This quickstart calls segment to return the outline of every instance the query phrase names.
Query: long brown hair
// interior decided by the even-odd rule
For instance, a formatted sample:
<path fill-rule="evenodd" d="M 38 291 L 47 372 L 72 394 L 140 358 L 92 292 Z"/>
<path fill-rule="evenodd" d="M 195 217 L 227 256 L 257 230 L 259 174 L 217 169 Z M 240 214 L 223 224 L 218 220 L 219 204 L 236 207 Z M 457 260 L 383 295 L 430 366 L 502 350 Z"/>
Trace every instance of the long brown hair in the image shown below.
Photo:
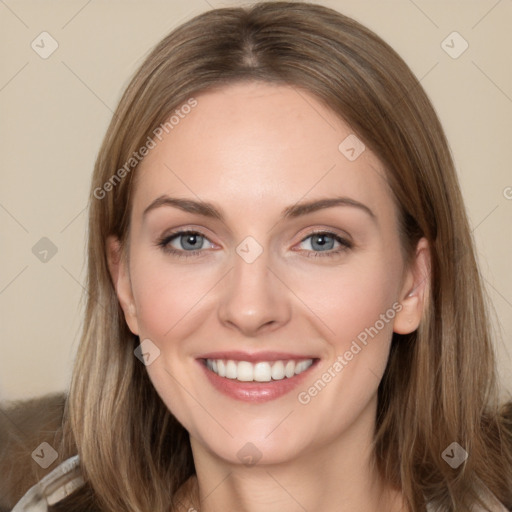
<path fill-rule="evenodd" d="M 430 292 L 420 327 L 410 335 L 394 334 L 389 361 L 378 392 L 377 428 L 374 447 L 379 469 L 386 480 L 402 490 L 406 502 L 413 512 L 423 510 L 427 501 L 438 510 L 467 510 L 478 501 L 478 490 L 484 486 L 508 507 L 512 507 L 512 445 L 511 408 L 500 410 L 495 364 L 487 307 L 463 200 L 446 138 L 430 100 L 406 64 L 391 47 L 370 30 L 334 10 L 310 3 L 268 2 L 245 8 L 220 8 L 201 14 L 175 29 L 154 48 L 131 80 L 114 114 L 96 162 L 92 179 L 88 240 L 88 266 L 85 322 L 64 415 L 63 453 L 80 455 L 86 486 L 74 494 L 76 501 L 87 494 L 103 512 L 161 512 L 168 510 L 178 490 L 195 471 L 188 434 L 158 397 L 144 366 L 133 354 L 140 340 L 128 330 L 106 265 L 106 236 L 115 235 L 124 243 L 128 234 L 131 198 L 138 162 L 125 165 L 175 110 L 201 92 L 241 80 L 259 80 L 283 84 L 311 93 L 346 122 L 385 167 L 399 212 L 403 252 L 410 258 L 420 237 L 427 237 L 431 252 Z M 443 450 L 456 441 L 469 455 L 465 463 L 455 470 L 442 457 Z"/>

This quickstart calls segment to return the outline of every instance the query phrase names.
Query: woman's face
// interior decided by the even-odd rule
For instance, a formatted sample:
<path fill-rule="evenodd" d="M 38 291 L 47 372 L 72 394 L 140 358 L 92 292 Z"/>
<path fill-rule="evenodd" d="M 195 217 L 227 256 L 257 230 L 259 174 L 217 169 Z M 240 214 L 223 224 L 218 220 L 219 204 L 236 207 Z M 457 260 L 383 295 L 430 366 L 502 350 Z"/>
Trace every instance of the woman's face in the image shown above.
<path fill-rule="evenodd" d="M 379 160 L 353 136 L 351 129 L 311 95 L 291 87 L 252 82 L 235 84 L 196 96 L 197 103 L 148 153 L 139 168 L 131 215 L 129 262 L 115 263 L 116 240 L 110 240 L 111 269 L 129 327 L 144 343 L 148 374 L 162 400 L 190 433 L 193 448 L 233 463 L 282 462 L 327 446 L 344 437 L 362 443 L 373 429 L 377 389 L 387 363 L 392 332 L 410 333 L 417 327 L 421 314 L 421 286 L 408 294 L 422 279 L 411 269 L 405 269 L 398 237 L 397 213 Z M 341 201 L 326 207 L 335 198 Z M 178 231 L 194 232 L 179 236 Z"/>

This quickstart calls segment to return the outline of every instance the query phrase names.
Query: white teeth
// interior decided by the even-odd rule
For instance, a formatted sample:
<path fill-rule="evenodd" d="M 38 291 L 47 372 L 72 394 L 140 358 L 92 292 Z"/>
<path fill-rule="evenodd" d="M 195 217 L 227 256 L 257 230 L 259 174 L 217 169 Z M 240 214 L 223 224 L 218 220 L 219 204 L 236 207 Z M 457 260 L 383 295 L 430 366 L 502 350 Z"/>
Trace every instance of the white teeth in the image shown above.
<path fill-rule="evenodd" d="M 271 372 L 271 367 L 270 363 L 266 362 L 259 362 L 254 365 L 254 380 L 260 382 L 268 382 L 272 379 Z"/>
<path fill-rule="evenodd" d="M 290 378 L 303 372 L 310 367 L 313 363 L 312 359 L 303 360 L 296 362 L 292 360 L 285 361 L 281 360 L 272 362 L 259 362 L 254 364 L 246 361 L 240 361 L 216 359 L 218 360 L 207 359 L 206 364 L 207 368 L 222 377 L 247 382 L 255 381 L 260 382 L 268 382 L 272 380 L 281 380 L 285 378 Z"/>
<path fill-rule="evenodd" d="M 253 365 L 248 362 L 244 361 L 240 361 L 236 367 L 236 376 L 237 380 L 244 381 L 253 381 Z"/>
<path fill-rule="evenodd" d="M 286 365 L 285 372 L 285 376 L 288 378 L 292 377 L 295 373 L 295 365 L 294 361 L 288 361 Z"/>
<path fill-rule="evenodd" d="M 271 377 L 275 380 L 280 380 L 284 378 L 285 376 L 285 371 L 284 364 L 282 361 L 278 361 L 273 364 L 271 371 Z"/>
<path fill-rule="evenodd" d="M 226 378 L 235 379 L 237 378 L 237 364 L 232 360 L 228 360 L 226 364 Z"/>
<path fill-rule="evenodd" d="M 295 374 L 297 374 L 301 373 L 306 369 L 309 367 L 308 361 L 301 361 L 296 365 L 295 370 Z"/>

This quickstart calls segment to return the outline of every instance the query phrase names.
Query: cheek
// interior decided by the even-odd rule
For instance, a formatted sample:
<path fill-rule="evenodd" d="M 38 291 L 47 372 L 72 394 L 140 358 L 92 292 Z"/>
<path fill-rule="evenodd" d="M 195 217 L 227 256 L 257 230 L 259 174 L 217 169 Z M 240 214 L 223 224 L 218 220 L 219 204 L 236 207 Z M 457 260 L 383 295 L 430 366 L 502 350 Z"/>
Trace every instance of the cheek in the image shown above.
<path fill-rule="evenodd" d="M 397 269 L 393 270 L 386 262 L 386 258 L 377 258 L 360 265 L 354 265 L 345 271 L 341 267 L 339 272 L 334 273 L 319 286 L 318 282 L 308 281 L 308 290 L 312 298 L 311 307 L 329 330 L 324 330 L 329 353 L 323 364 L 320 374 L 302 387 L 297 394 L 298 401 L 311 416 L 329 417 L 331 424 L 323 426 L 325 436 L 335 436 L 361 413 L 374 397 L 387 364 L 393 328 L 393 320 L 400 307 L 395 301 L 397 286 Z"/>
<path fill-rule="evenodd" d="M 339 351 L 348 343 L 366 329 L 374 325 L 388 311 L 387 318 L 394 318 L 395 310 L 389 311 L 397 297 L 398 275 L 399 270 L 396 265 L 392 267 L 387 258 L 382 253 L 380 257 L 365 258 L 352 265 L 342 265 L 337 269 L 332 268 L 328 270 L 319 268 L 312 270 L 307 280 L 297 277 L 296 282 L 301 283 L 297 293 L 325 325 L 327 329 L 326 334 Z M 384 328 L 379 321 L 378 326 L 386 336 L 392 331 L 392 322 L 385 322 Z"/>
<path fill-rule="evenodd" d="M 142 336 L 161 340 L 178 332 L 182 335 L 186 335 L 183 329 L 194 324 L 193 317 L 201 307 L 201 302 L 214 285 L 216 280 L 211 271 L 200 265 L 171 264 L 160 257 L 150 256 L 143 254 L 134 257 L 134 270 L 131 275 L 134 298 L 137 310 L 137 316 Z"/>

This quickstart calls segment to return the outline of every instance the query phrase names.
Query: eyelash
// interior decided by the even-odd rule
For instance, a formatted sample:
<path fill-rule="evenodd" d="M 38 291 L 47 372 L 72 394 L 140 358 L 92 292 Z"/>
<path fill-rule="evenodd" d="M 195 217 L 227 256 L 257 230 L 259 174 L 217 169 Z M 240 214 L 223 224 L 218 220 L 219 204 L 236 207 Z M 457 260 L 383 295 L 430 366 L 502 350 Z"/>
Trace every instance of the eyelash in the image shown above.
<path fill-rule="evenodd" d="M 208 239 L 204 234 L 198 231 L 185 230 L 173 232 L 159 239 L 156 244 L 165 253 L 171 254 L 176 257 L 181 258 L 187 258 L 200 255 L 198 254 L 205 251 L 201 249 L 190 251 L 177 250 L 169 246 L 169 244 L 173 239 L 182 235 L 190 235 L 188 234 L 199 235 L 207 239 Z M 342 246 L 335 250 L 325 251 L 307 251 L 307 257 L 335 257 L 340 255 L 353 247 L 352 243 L 342 238 L 338 235 L 332 232 L 326 231 L 316 231 L 311 233 L 301 240 L 301 243 L 312 236 L 317 235 L 326 235 L 333 238 L 341 244 Z"/>

